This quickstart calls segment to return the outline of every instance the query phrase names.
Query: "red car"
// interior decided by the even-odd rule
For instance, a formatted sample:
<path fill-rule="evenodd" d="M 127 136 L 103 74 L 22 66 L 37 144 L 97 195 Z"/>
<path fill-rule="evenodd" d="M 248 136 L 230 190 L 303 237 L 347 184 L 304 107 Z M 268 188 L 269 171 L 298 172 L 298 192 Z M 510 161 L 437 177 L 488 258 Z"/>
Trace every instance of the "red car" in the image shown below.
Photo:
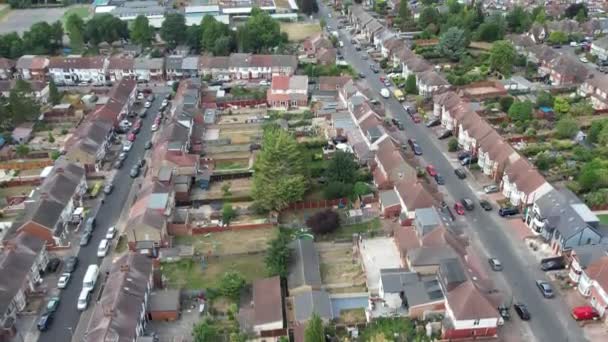
<path fill-rule="evenodd" d="M 578 321 L 585 320 L 589 320 L 594 319 L 599 317 L 599 314 L 593 307 L 589 306 L 580 306 L 575 308 L 574 307 L 571 313 L 574 319 Z"/>
<path fill-rule="evenodd" d="M 132 133 L 129 133 L 127 137 L 127 141 L 128 140 L 132 142 L 136 140 L 136 134 Z"/>
<path fill-rule="evenodd" d="M 428 173 L 431 177 L 435 177 L 437 174 L 437 172 L 434 166 L 430 164 L 426 167 L 427 174 Z"/>
<path fill-rule="evenodd" d="M 385 79 L 385 77 L 384 76 L 380 76 L 379 79 L 381 83 L 384 83 Z"/>
<path fill-rule="evenodd" d="M 141 128 L 142 124 L 142 120 L 141 119 L 137 119 L 139 120 L 136 120 L 133 126 L 135 128 Z"/>
<path fill-rule="evenodd" d="M 154 120 L 154 123 L 158 125 L 159 125 L 161 121 L 161 117 L 157 116 Z"/>
<path fill-rule="evenodd" d="M 454 205 L 454 209 L 458 215 L 464 215 L 465 213 L 465 209 L 463 205 L 459 202 L 456 202 Z"/>

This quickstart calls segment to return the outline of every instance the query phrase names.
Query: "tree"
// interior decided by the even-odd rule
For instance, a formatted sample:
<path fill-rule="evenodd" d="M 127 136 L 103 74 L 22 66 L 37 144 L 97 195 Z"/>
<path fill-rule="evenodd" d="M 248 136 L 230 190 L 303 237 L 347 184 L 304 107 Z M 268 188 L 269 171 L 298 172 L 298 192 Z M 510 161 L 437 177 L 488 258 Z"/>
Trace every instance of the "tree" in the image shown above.
<path fill-rule="evenodd" d="M 254 165 L 255 172 L 253 178 L 252 196 L 259 207 L 265 210 L 280 210 L 286 207 L 289 203 L 301 200 L 307 188 L 307 181 L 304 160 L 300 147 L 291 134 L 275 126 L 265 128 L 263 136 L 262 150 L 259 154 Z"/>
<path fill-rule="evenodd" d="M 430 7 L 426 6 L 422 11 L 418 19 L 418 25 L 420 29 L 426 29 L 429 25 L 433 24 L 437 27 L 439 27 L 441 23 L 440 22 L 441 17 L 439 12 L 436 7 Z"/>
<path fill-rule="evenodd" d="M 454 27 L 450 27 L 447 32 L 441 35 L 438 47 L 440 53 L 446 57 L 453 61 L 458 61 L 466 53 L 466 49 L 469 43 L 467 39 L 465 31 L 461 29 Z"/>
<path fill-rule="evenodd" d="M 85 24 L 81 17 L 75 14 L 68 15 L 65 26 L 68 36 L 70 40 L 70 45 L 74 52 L 79 52 L 83 50 L 84 44 L 84 40 Z"/>
<path fill-rule="evenodd" d="M 585 18 L 589 17 L 588 16 L 588 10 L 587 6 L 583 3 L 574 3 L 569 6 L 565 9 L 564 16 L 571 19 L 576 17 L 579 16 Z"/>
<path fill-rule="evenodd" d="M 363 182 L 356 182 L 353 188 L 353 195 L 356 196 L 361 196 L 366 195 L 372 192 L 372 190 L 369 185 Z"/>
<path fill-rule="evenodd" d="M 60 103 L 62 98 L 62 94 L 59 92 L 57 87 L 53 79 L 51 78 L 49 82 L 49 101 L 54 105 L 56 105 Z"/>
<path fill-rule="evenodd" d="M 334 211 L 330 209 L 326 209 L 328 210 L 320 211 L 311 216 L 306 220 L 306 224 L 311 230 L 315 234 L 321 234 L 321 235 L 330 233 L 336 230 L 340 225 L 340 216 Z"/>
<path fill-rule="evenodd" d="M 540 24 L 545 24 L 547 20 L 545 8 L 544 6 L 538 6 L 533 9 L 532 14 L 533 21 Z"/>
<path fill-rule="evenodd" d="M 506 16 L 506 20 L 507 26 L 510 32 L 517 33 L 523 33 L 529 30 L 531 25 L 532 21 L 528 12 L 526 12 L 524 8 L 520 6 L 515 6 L 512 11 L 509 12 Z"/>
<path fill-rule="evenodd" d="M 297 3 L 300 10 L 300 12 L 307 14 L 305 15 L 310 15 L 313 13 L 317 13 L 318 11 L 318 5 L 316 0 L 297 0 Z"/>
<path fill-rule="evenodd" d="M 161 38 L 167 43 L 170 48 L 174 48 L 185 41 L 186 37 L 184 33 L 187 29 L 186 27 L 185 18 L 182 14 L 176 13 L 170 13 L 165 15 L 165 19 L 161 25 L 160 34 Z"/>
<path fill-rule="evenodd" d="M 555 128 L 557 137 L 561 139 L 570 139 L 574 137 L 579 130 L 579 128 L 576 120 L 569 116 L 565 116 L 559 120 L 556 124 Z"/>
<path fill-rule="evenodd" d="M 592 104 L 585 100 L 583 100 L 571 105 L 569 114 L 570 113 L 573 117 L 584 116 L 588 116 L 593 115 L 594 111 Z"/>
<path fill-rule="evenodd" d="M 147 17 L 143 15 L 138 15 L 135 19 L 132 25 L 130 34 L 131 40 L 140 45 L 145 47 L 149 46 L 154 38 L 154 28 L 149 25 L 149 22 Z"/>
<path fill-rule="evenodd" d="M 15 147 L 15 153 L 20 157 L 24 157 L 29 154 L 30 150 L 30 149 L 27 145 L 23 144 L 20 144 Z"/>
<path fill-rule="evenodd" d="M 547 40 L 549 44 L 553 44 L 562 45 L 568 42 L 568 36 L 565 32 L 561 31 L 555 31 L 551 32 Z"/>
<path fill-rule="evenodd" d="M 581 188 L 581 190 L 586 191 L 594 189 L 598 189 L 604 187 L 608 184 L 608 179 L 605 177 L 608 173 L 608 161 L 596 158 L 591 161 L 585 164 L 581 169 L 578 175 L 577 180 Z"/>
<path fill-rule="evenodd" d="M 493 16 L 490 20 L 483 22 L 478 28 L 476 35 L 478 40 L 489 42 L 493 42 L 504 38 L 505 28 L 504 19 L 500 16 Z"/>
<path fill-rule="evenodd" d="M 418 88 L 416 82 L 416 78 L 414 74 L 410 74 L 407 78 L 405 84 L 405 90 L 407 94 L 418 94 Z"/>
<path fill-rule="evenodd" d="M 50 131 L 48 134 L 48 142 L 50 143 L 54 143 L 55 141 L 55 139 L 52 133 Z"/>
<path fill-rule="evenodd" d="M 95 45 L 103 42 L 110 43 L 124 39 L 128 39 L 129 35 L 128 27 L 126 22 L 108 13 L 96 15 L 86 22 L 85 27 L 85 41 Z"/>
<path fill-rule="evenodd" d="M 245 285 L 246 281 L 242 274 L 237 271 L 231 270 L 225 272 L 220 280 L 219 287 L 222 294 L 224 296 L 237 301 L 240 296 L 240 292 Z"/>
<path fill-rule="evenodd" d="M 231 220 L 235 218 L 237 214 L 235 210 L 229 202 L 227 202 L 223 204 L 222 215 L 222 222 L 225 226 L 229 225 Z"/>
<path fill-rule="evenodd" d="M 329 162 L 326 171 L 326 177 L 331 181 L 347 183 L 354 183 L 356 179 L 356 175 L 358 168 L 357 164 L 352 153 L 342 151 L 338 149 L 335 153 L 333 157 Z"/>
<path fill-rule="evenodd" d="M 201 342 L 216 341 L 221 339 L 221 336 L 214 324 L 209 320 L 206 319 L 199 323 L 200 324 L 195 325 L 192 333 L 194 337 L 194 342 Z"/>
<path fill-rule="evenodd" d="M 213 16 L 207 15 L 203 19 L 201 23 L 201 49 L 204 51 L 210 52 L 216 55 L 226 55 L 235 49 L 235 45 L 234 36 L 228 25 L 227 25 L 216 20 Z"/>
<path fill-rule="evenodd" d="M 499 104 L 500 106 L 502 111 L 504 112 L 508 112 L 509 108 L 510 108 L 514 101 L 514 98 L 510 96 L 505 96 L 501 98 L 500 97 Z"/>
<path fill-rule="evenodd" d="M 548 107 L 552 108 L 555 100 L 551 93 L 544 91 L 542 91 L 538 93 L 536 101 L 536 107 Z"/>
<path fill-rule="evenodd" d="M 413 17 L 407 1 L 402 1 L 399 3 L 398 16 L 401 30 L 405 30 L 410 27 L 412 27 Z"/>
<path fill-rule="evenodd" d="M 587 133 L 587 141 L 591 142 L 592 143 L 597 143 L 599 139 L 600 133 L 601 132 L 602 132 L 603 127 L 607 125 L 608 121 L 604 120 L 597 120 L 592 122 L 590 127 Z"/>
<path fill-rule="evenodd" d="M 12 32 L 4 35 L 0 35 L 0 55 L 5 58 L 16 59 L 20 57 L 24 54 L 24 50 L 23 41 L 21 37 L 15 32 Z"/>
<path fill-rule="evenodd" d="M 349 197 L 353 195 L 353 183 L 347 183 L 336 181 L 332 181 L 324 187 L 323 192 L 325 198 L 330 200 L 338 198 Z"/>
<path fill-rule="evenodd" d="M 248 52 L 255 53 L 268 52 L 275 48 L 279 47 L 288 41 L 286 33 L 281 33 L 279 23 L 275 20 L 266 12 L 262 11 L 258 8 L 253 8 L 250 16 L 246 23 L 237 29 L 237 40 L 238 50 L 242 52 Z"/>
<path fill-rule="evenodd" d="M 224 199 L 230 198 L 232 196 L 231 189 L 231 182 L 226 182 L 228 183 L 224 183 L 221 188 L 222 192 L 222 195 Z"/>
<path fill-rule="evenodd" d="M 458 144 L 458 140 L 455 138 L 451 138 L 448 142 L 448 151 L 451 152 L 455 152 L 457 151 L 459 146 Z"/>
<path fill-rule="evenodd" d="M 523 101 L 517 101 L 512 104 L 508 112 L 508 116 L 514 121 L 524 123 L 530 121 L 532 118 L 532 114 L 533 108 L 532 103 L 528 100 Z"/>
<path fill-rule="evenodd" d="M 512 68 L 515 59 L 517 55 L 514 46 L 508 41 L 502 40 L 494 42 L 490 51 L 490 55 L 489 60 L 491 69 L 497 71 L 506 77 L 510 77 Z"/>
<path fill-rule="evenodd" d="M 553 108 L 556 113 L 560 115 L 564 115 L 568 113 L 570 110 L 570 104 L 568 100 L 564 97 L 563 96 L 559 96 L 555 98 Z"/>
<path fill-rule="evenodd" d="M 327 25 L 326 20 L 323 18 L 322 17 L 319 21 L 319 22 L 321 29 L 325 29 L 325 28 Z"/>
<path fill-rule="evenodd" d="M 608 123 L 604 122 L 604 124 L 601 130 L 598 135 L 597 140 L 598 143 L 602 146 L 608 146 Z"/>
<path fill-rule="evenodd" d="M 186 33 L 186 41 L 185 43 L 194 51 L 198 54 L 199 52 L 200 54 L 201 46 L 201 39 L 202 35 L 201 26 L 199 25 L 192 25 L 187 28 Z"/>
<path fill-rule="evenodd" d="M 265 263 L 269 276 L 273 276 L 278 275 L 286 278 L 289 272 L 288 270 L 291 256 L 291 250 L 289 246 L 291 239 L 287 231 L 283 229 L 279 228 L 279 233 L 276 238 L 270 241 L 268 249 L 266 250 Z"/>
<path fill-rule="evenodd" d="M 8 112 L 6 113 L 11 122 L 15 126 L 23 122 L 35 120 L 40 114 L 40 107 L 34 100 L 30 84 L 23 80 L 17 80 L 14 87 L 9 91 L 8 103 L 5 108 Z M 2 119 L 7 119 L 6 117 Z"/>
<path fill-rule="evenodd" d="M 304 342 L 325 342 L 325 335 L 323 323 L 319 315 L 315 312 L 314 312 L 306 327 L 305 331 Z"/>

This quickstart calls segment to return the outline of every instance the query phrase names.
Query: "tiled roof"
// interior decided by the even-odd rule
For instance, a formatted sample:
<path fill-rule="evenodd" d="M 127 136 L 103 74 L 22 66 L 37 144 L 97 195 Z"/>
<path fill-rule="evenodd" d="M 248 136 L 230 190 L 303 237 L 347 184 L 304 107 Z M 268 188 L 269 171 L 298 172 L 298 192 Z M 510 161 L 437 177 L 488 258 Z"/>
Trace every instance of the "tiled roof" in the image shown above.
<path fill-rule="evenodd" d="M 129 57 L 121 57 L 119 58 L 110 58 L 108 64 L 108 69 L 111 70 L 132 70 L 134 67 L 134 59 Z"/>
<path fill-rule="evenodd" d="M 49 68 L 54 69 L 95 69 L 99 70 L 104 68 L 105 58 L 103 57 L 52 57 L 49 61 Z"/>
<path fill-rule="evenodd" d="M 261 325 L 271 323 L 283 320 L 283 310 L 281 284 L 280 277 L 276 276 L 275 277 L 259 279 L 255 280 L 253 284 L 253 295 L 254 315 L 255 325 Z"/>
<path fill-rule="evenodd" d="M 498 318 L 498 311 L 488 298 L 483 295 L 480 290 L 476 288 L 472 281 L 466 281 L 461 284 L 448 293 L 447 298 L 448 304 L 456 320 L 474 320 L 488 318 Z"/>

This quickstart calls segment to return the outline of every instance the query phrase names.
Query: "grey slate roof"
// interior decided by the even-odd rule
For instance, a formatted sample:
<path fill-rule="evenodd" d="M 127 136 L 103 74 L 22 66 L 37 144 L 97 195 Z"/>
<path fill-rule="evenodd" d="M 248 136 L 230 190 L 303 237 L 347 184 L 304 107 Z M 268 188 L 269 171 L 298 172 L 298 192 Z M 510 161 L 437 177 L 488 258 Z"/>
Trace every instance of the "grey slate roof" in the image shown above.
<path fill-rule="evenodd" d="M 161 291 L 152 292 L 149 297 L 148 306 L 149 311 L 178 311 L 180 307 L 180 290 L 163 290 Z"/>
<path fill-rule="evenodd" d="M 441 288 L 438 281 L 435 276 L 421 277 L 415 272 L 411 272 L 404 269 L 383 269 L 381 272 L 381 279 L 385 293 L 399 293 L 403 292 L 406 305 L 410 307 L 440 300 L 444 298 Z"/>
<path fill-rule="evenodd" d="M 294 302 L 295 320 L 301 322 L 308 321 L 314 313 L 318 314 L 323 320 L 330 320 L 335 317 L 328 293 L 324 291 L 308 291 L 294 296 Z"/>
<path fill-rule="evenodd" d="M 400 202 L 396 192 L 392 189 L 388 190 L 380 191 L 379 196 L 380 196 L 380 200 L 384 207 L 389 207 L 391 206 L 400 204 Z"/>
<path fill-rule="evenodd" d="M 415 210 L 415 216 L 414 225 L 420 236 L 424 236 L 433 230 L 441 224 L 441 220 L 435 208 L 422 208 Z"/>
<path fill-rule="evenodd" d="M 439 267 L 439 273 L 445 285 L 450 284 L 459 284 L 467 280 L 466 274 L 460 261 L 456 258 L 449 258 L 441 261 Z"/>
<path fill-rule="evenodd" d="M 441 247 L 423 247 L 417 248 L 407 252 L 407 256 L 409 261 L 414 267 L 418 266 L 422 266 L 439 265 L 443 259 L 457 258 L 456 252 L 452 248 L 448 248 L 444 246 Z"/>
<path fill-rule="evenodd" d="M 590 264 L 596 260 L 604 256 L 608 255 L 608 245 L 584 245 L 582 246 L 577 246 L 573 247 L 573 251 L 576 253 L 576 257 L 580 266 L 584 269 Z"/>
<path fill-rule="evenodd" d="M 183 59 L 185 59 L 181 56 L 167 56 L 165 60 L 165 69 L 168 70 L 181 70 L 182 68 Z"/>
<path fill-rule="evenodd" d="M 288 282 L 288 286 L 290 289 L 302 286 L 320 287 L 322 285 L 319 260 L 317 251 L 312 240 L 304 239 L 299 239 L 294 241 L 289 245 L 292 250 L 292 261 L 289 269 Z"/>
<path fill-rule="evenodd" d="M 163 69 L 164 62 L 164 58 L 147 58 L 143 57 L 145 58 L 135 58 L 134 61 L 134 69 L 145 70 L 158 70 Z"/>
<path fill-rule="evenodd" d="M 557 229 L 563 237 L 568 238 L 577 233 L 577 232 L 590 226 L 573 206 L 574 205 L 583 204 L 578 197 L 566 189 L 555 189 L 555 188 L 538 198 L 535 202 L 540 212 L 541 217 L 546 220 L 549 230 Z M 590 222 L 593 224 L 598 222 Z"/>

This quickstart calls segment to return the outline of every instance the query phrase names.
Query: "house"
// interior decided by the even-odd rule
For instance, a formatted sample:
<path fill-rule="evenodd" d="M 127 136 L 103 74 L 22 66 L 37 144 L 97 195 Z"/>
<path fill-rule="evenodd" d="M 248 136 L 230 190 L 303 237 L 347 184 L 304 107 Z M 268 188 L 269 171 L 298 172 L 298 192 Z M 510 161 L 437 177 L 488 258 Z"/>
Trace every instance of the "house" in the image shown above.
<path fill-rule="evenodd" d="M 72 214 L 77 207 L 82 206 L 82 198 L 88 189 L 84 169 L 79 165 L 62 161 L 58 162 L 33 196 L 25 201 L 26 214 L 22 224 L 18 227 L 16 232 L 35 236 L 44 241 L 50 247 L 65 245 L 64 240 L 67 234 L 66 229 L 72 221 Z"/>
<path fill-rule="evenodd" d="M 167 223 L 167 219 L 171 214 L 174 207 L 174 200 L 175 196 L 171 187 L 162 184 L 149 178 L 146 178 L 135 203 L 131 207 L 127 221 L 125 234 L 127 237 L 128 244 L 130 249 L 142 253 L 146 252 L 154 255 L 161 246 L 166 246 L 168 242 Z"/>
<path fill-rule="evenodd" d="M 182 78 L 183 74 L 182 66 L 184 57 L 180 55 L 174 55 L 165 57 L 165 64 L 164 62 L 165 70 L 165 75 L 167 79 L 178 79 Z"/>
<path fill-rule="evenodd" d="M 477 163 L 484 174 L 498 183 L 501 181 L 506 166 L 516 161 L 520 156 L 512 147 L 509 143 L 504 141 L 500 135 L 493 128 L 485 137 L 479 139 L 477 153 L 478 161 Z"/>
<path fill-rule="evenodd" d="M 323 92 L 335 92 L 337 93 L 345 84 L 351 80 L 351 76 L 321 76 L 318 78 L 319 90 Z"/>
<path fill-rule="evenodd" d="M 543 25 L 538 23 L 534 23 L 528 32 L 527 35 L 534 43 L 539 44 L 543 43 L 547 37 L 547 31 Z"/>
<path fill-rule="evenodd" d="M 5 58 L 0 58 L 0 80 L 7 80 L 13 78 L 13 76 L 15 69 L 16 63 L 12 60 Z"/>
<path fill-rule="evenodd" d="M 590 303 L 598 312 L 602 318 L 606 321 L 606 315 L 608 308 L 608 256 L 604 255 L 589 263 L 589 264 L 585 270 L 581 272 L 578 287 L 579 293 L 588 298 Z"/>
<path fill-rule="evenodd" d="M 273 108 L 285 108 L 285 109 L 306 107 L 308 103 L 308 76 L 302 75 L 295 75 L 291 76 L 281 75 L 273 76 L 271 86 L 267 91 L 267 101 L 269 106 Z"/>
<path fill-rule="evenodd" d="M 142 335 L 147 324 L 147 317 L 146 312 L 150 298 L 150 293 L 152 288 L 153 268 L 153 260 L 144 255 L 136 253 L 126 253 L 113 262 L 104 284 L 104 289 L 99 299 L 95 304 L 85 334 L 84 341 L 90 342 L 105 341 L 130 342 Z"/>
<path fill-rule="evenodd" d="M 462 110 L 469 109 L 469 107 L 465 106 L 465 102 L 456 92 L 452 91 L 445 91 L 447 92 L 440 93 L 433 96 L 433 116 L 436 117 L 441 118 L 442 126 L 443 127 L 449 130 L 454 130 L 456 123 L 454 118 L 456 110 Z"/>
<path fill-rule="evenodd" d="M 524 158 L 520 158 L 506 166 L 503 175 L 501 185 L 502 193 L 510 202 L 514 206 L 525 207 L 532 204 L 534 199 L 543 195 L 552 189 L 551 185 L 547 183 L 541 174 Z"/>
<path fill-rule="evenodd" d="M 389 310 L 385 310 L 387 316 L 394 314 L 407 316 L 414 319 L 423 319 L 426 312 L 436 312 L 444 310 L 444 296 L 439 283 L 435 276 L 422 276 L 415 272 L 412 272 L 405 269 L 381 269 L 379 283 L 379 296 Z"/>
<path fill-rule="evenodd" d="M 311 58 L 316 57 L 319 50 L 322 49 L 333 49 L 334 47 L 331 41 L 324 33 L 319 33 L 308 38 L 303 42 L 303 46 L 304 52 L 306 56 Z"/>
<path fill-rule="evenodd" d="M 33 80 L 35 81 L 24 81 L 30 86 L 32 93 L 24 95 L 31 97 L 39 103 L 44 104 L 48 101 L 49 91 L 49 86 L 47 82 Z M 17 80 L 0 80 L 0 95 L 7 97 L 10 95 L 10 91 L 16 86 Z"/>
<path fill-rule="evenodd" d="M 149 320 L 158 321 L 163 321 L 167 322 L 179 319 L 181 309 L 180 290 L 168 289 L 164 289 L 161 291 L 150 292 L 149 303 L 147 309 L 147 316 Z"/>
<path fill-rule="evenodd" d="M 25 122 L 14 128 L 11 134 L 12 140 L 18 144 L 26 144 L 32 137 L 34 126 L 34 122 Z"/>
<path fill-rule="evenodd" d="M 323 290 L 309 290 L 296 294 L 293 298 L 293 302 L 294 318 L 296 322 L 305 322 L 309 321 L 314 313 L 315 313 L 326 323 L 337 317 L 340 313 L 334 313 L 329 294 Z"/>
<path fill-rule="evenodd" d="M 401 206 L 399 198 L 397 194 L 394 189 L 387 190 L 379 190 L 379 200 L 381 212 L 384 218 L 398 217 L 401 212 Z"/>
<path fill-rule="evenodd" d="M 591 45 L 590 52 L 592 55 L 596 56 L 600 60 L 608 60 L 608 37 L 603 37 L 601 38 L 593 41 Z"/>
<path fill-rule="evenodd" d="M 164 79 L 164 58 L 149 58 L 141 57 L 134 59 L 134 66 L 133 66 L 136 78 L 138 82 L 160 81 L 160 80 Z"/>
<path fill-rule="evenodd" d="M 560 85 L 570 85 L 572 84 L 577 85 L 584 82 L 590 72 L 583 63 L 567 55 L 559 55 L 559 56 L 549 61 L 544 61 L 539 69 L 539 73 L 549 75 L 549 79 L 553 85 L 559 86 Z"/>
<path fill-rule="evenodd" d="M 526 211 L 525 223 L 536 233 L 542 235 L 549 244 L 555 254 L 560 254 L 564 251 L 569 250 L 576 246 L 599 244 L 603 238 L 603 234 L 598 230 L 599 226 L 599 220 L 584 203 L 581 202 L 575 194 L 566 189 L 557 189 L 553 188 L 549 191 L 540 195 L 535 199 L 531 210 Z"/>
<path fill-rule="evenodd" d="M 317 251 L 312 240 L 306 239 L 299 239 L 292 242 L 289 247 L 292 251 L 292 256 L 289 268 L 289 274 L 287 278 L 287 284 L 290 294 L 292 295 L 306 291 L 320 290 L 322 284 L 321 279 L 319 259 Z"/>
<path fill-rule="evenodd" d="M 187 78 L 198 77 L 198 71 L 199 57 L 197 56 L 187 56 L 183 58 L 182 63 L 181 70 L 182 76 L 183 78 Z"/>
<path fill-rule="evenodd" d="M 234 53 L 227 57 L 222 56 L 216 57 L 207 55 L 203 56 L 199 59 L 198 71 L 199 75 L 204 76 L 210 75 L 214 78 L 226 77 L 230 79 L 270 79 L 276 75 L 285 75 L 290 76 L 294 74 L 298 64 L 296 56 L 290 55 L 262 55 L 242 53 Z"/>
<path fill-rule="evenodd" d="M 475 112 L 471 112 L 460 120 L 458 126 L 458 142 L 462 149 L 470 152 L 476 156 L 479 143 L 479 141 L 483 139 L 494 130 L 488 123 Z"/>
<path fill-rule="evenodd" d="M 0 274 L 4 274 L 0 279 L 0 323 L 2 327 L 0 331 L 0 340 L 9 341 L 18 334 L 25 334 L 27 331 L 17 331 L 17 322 L 19 315 L 26 307 L 30 295 L 38 291 L 38 285 L 41 281 L 41 274 L 46 268 L 48 261 L 48 256 L 44 241 L 33 235 L 27 234 L 19 234 L 13 238 L 4 241 L 0 249 Z"/>
<path fill-rule="evenodd" d="M 378 189 L 393 189 L 395 183 L 402 179 L 408 179 L 414 177 L 416 177 L 417 173 L 414 167 L 410 166 L 405 160 L 393 138 L 387 138 L 380 142 L 374 159 L 376 167 L 374 168 L 372 172 L 374 184 Z"/>
<path fill-rule="evenodd" d="M 251 307 L 241 307 L 239 313 L 238 319 L 241 330 L 246 333 L 253 333 L 256 337 L 267 338 L 287 335 L 285 319 L 283 312 L 283 296 L 280 277 L 276 276 L 275 277 L 258 279 L 253 282 L 253 298 Z"/>
<path fill-rule="evenodd" d="M 104 57 L 91 57 L 70 56 L 66 57 L 54 57 L 50 58 L 48 67 L 49 75 L 57 85 L 77 85 L 81 83 L 88 83 L 98 85 L 104 85 L 106 81 L 106 73 L 108 62 Z"/>
<path fill-rule="evenodd" d="M 119 81 L 123 78 L 135 78 L 135 59 L 128 57 L 124 56 L 122 57 L 113 57 L 108 59 L 107 73 L 111 82 Z"/>
<path fill-rule="evenodd" d="M 417 177 L 409 178 L 400 180 L 394 185 L 394 189 L 397 194 L 401 205 L 400 221 L 402 225 L 409 225 L 415 217 L 415 210 L 421 208 L 426 208 L 434 206 L 437 201 L 431 193 L 418 181 Z"/>
<path fill-rule="evenodd" d="M 140 15 L 144 16 L 148 19 L 150 26 L 159 29 L 164 21 L 164 17 L 168 9 L 168 7 L 149 1 L 130 1 L 126 2 L 116 2 L 117 5 L 108 12 L 123 21 L 132 22 Z"/>
<path fill-rule="evenodd" d="M 317 64 L 322 65 L 332 65 L 336 64 L 337 50 L 338 49 L 332 48 L 321 48 L 317 51 L 316 56 Z"/>
<path fill-rule="evenodd" d="M 363 6 L 359 6 L 355 5 L 350 7 L 350 15 L 349 17 L 350 21 L 355 27 L 358 31 L 360 31 L 371 21 L 375 19 L 365 10 Z"/>
<path fill-rule="evenodd" d="M 416 76 L 416 82 L 418 89 L 420 95 L 426 98 L 431 98 L 434 94 L 442 91 L 450 87 L 449 82 L 437 72 L 433 70 L 428 70 L 418 73 Z"/>
<path fill-rule="evenodd" d="M 587 275 L 583 276 L 583 274 L 590 264 L 603 257 L 608 256 L 608 246 L 603 244 L 598 244 L 596 245 L 584 245 L 572 247 L 570 254 L 570 266 L 569 277 L 573 284 L 577 286 L 580 293 L 585 296 L 589 294 L 590 284 L 591 281 Z M 581 281 L 584 283 L 581 285 Z"/>
<path fill-rule="evenodd" d="M 579 95 L 587 97 L 590 101 L 594 109 L 601 110 L 608 109 L 608 75 L 597 73 L 591 73 L 587 79 L 579 86 L 578 91 Z"/>
<path fill-rule="evenodd" d="M 579 35 L 583 33 L 580 24 L 576 20 L 572 19 L 563 19 L 561 20 L 556 20 L 550 21 L 546 23 L 547 31 L 552 32 L 558 31 L 563 32 L 568 36 L 575 35 Z"/>
<path fill-rule="evenodd" d="M 364 25 L 363 26 L 361 31 L 362 35 L 366 38 L 368 42 L 373 44 L 376 38 L 384 29 L 384 26 L 376 19 L 374 18 L 368 22 Z"/>
<path fill-rule="evenodd" d="M 16 68 L 19 78 L 26 80 L 37 80 L 44 81 L 47 77 L 47 73 L 49 65 L 49 59 L 45 57 L 40 56 L 28 55 L 24 55 L 17 60 L 15 68 Z"/>
<path fill-rule="evenodd" d="M 432 70 L 432 66 L 422 58 L 415 56 L 402 61 L 402 75 L 405 79 L 410 75 L 416 75 L 423 72 Z"/>

